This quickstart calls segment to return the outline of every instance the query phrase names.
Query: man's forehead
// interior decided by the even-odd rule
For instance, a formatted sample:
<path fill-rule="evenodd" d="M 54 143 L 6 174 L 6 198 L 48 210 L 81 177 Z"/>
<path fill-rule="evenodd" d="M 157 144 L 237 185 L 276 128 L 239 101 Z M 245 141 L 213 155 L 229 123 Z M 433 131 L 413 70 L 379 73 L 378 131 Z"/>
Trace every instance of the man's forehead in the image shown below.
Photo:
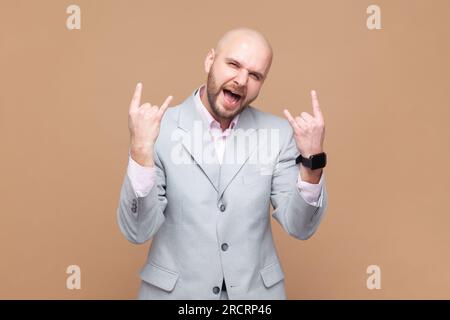
<path fill-rule="evenodd" d="M 270 52 L 260 44 L 244 41 L 235 41 L 228 46 L 224 46 L 222 53 L 224 59 L 229 60 L 234 60 L 238 62 L 244 66 L 255 71 L 264 72 L 270 59 Z"/>

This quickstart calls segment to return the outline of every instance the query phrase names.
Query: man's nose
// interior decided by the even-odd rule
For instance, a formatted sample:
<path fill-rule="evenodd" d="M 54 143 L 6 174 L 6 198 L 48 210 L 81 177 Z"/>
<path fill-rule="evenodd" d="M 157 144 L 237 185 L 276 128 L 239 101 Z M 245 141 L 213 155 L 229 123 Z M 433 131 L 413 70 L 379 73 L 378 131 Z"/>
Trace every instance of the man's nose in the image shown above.
<path fill-rule="evenodd" d="M 241 86 L 245 86 L 247 84 L 248 78 L 248 72 L 245 70 L 239 70 L 237 75 L 236 76 L 234 80 L 237 85 Z"/>

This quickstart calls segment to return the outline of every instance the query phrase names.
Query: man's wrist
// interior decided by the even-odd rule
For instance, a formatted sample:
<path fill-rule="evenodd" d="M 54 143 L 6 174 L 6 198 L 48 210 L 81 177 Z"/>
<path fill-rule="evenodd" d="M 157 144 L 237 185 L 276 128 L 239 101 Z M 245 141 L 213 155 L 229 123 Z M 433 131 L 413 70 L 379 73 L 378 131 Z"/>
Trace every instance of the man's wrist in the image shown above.
<path fill-rule="evenodd" d="M 301 163 L 305 168 L 308 168 L 312 170 L 320 169 L 325 167 L 327 162 L 327 157 L 325 152 L 319 152 L 321 153 L 316 153 L 312 155 L 306 156 L 302 153 L 296 158 L 295 163 L 297 164 Z"/>
<path fill-rule="evenodd" d="M 302 181 L 307 182 L 313 184 L 317 184 L 321 181 L 320 180 L 323 170 L 322 168 L 312 170 L 312 169 L 306 167 L 301 164 L 299 164 L 300 168 L 300 176 Z"/>
<path fill-rule="evenodd" d="M 140 146 L 132 144 L 130 150 L 130 155 L 133 160 L 137 163 L 142 166 L 148 167 L 152 167 L 154 166 L 153 153 L 153 146 L 149 145 L 145 146 L 140 145 Z"/>

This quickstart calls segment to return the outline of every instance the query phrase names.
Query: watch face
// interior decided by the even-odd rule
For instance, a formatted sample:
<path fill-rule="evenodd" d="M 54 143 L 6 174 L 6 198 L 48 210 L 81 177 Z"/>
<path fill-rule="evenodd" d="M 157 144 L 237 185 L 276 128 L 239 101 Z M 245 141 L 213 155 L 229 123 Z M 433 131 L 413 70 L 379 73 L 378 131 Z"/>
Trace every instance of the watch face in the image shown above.
<path fill-rule="evenodd" d="M 296 164 L 301 163 L 304 167 L 312 169 L 317 169 L 325 167 L 327 162 L 325 153 L 321 153 L 319 154 L 313 155 L 309 158 L 303 158 L 300 154 L 296 159 Z"/>
<path fill-rule="evenodd" d="M 325 153 L 321 153 L 311 157 L 311 169 L 317 169 L 322 168 L 326 166 L 326 155 Z"/>

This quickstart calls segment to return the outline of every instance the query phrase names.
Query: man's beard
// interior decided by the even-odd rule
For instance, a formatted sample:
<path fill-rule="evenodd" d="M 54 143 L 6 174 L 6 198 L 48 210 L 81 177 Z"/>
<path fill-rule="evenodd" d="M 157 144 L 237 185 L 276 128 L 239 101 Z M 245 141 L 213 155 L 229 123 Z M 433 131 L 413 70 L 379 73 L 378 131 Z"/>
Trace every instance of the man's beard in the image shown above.
<path fill-rule="evenodd" d="M 212 68 L 208 75 L 207 82 L 206 91 L 208 101 L 211 108 L 213 112 L 218 118 L 223 119 L 231 120 L 244 109 L 248 104 L 244 102 L 240 107 L 235 110 L 230 112 L 226 112 L 225 110 L 221 110 L 216 104 L 217 98 L 220 94 L 222 92 L 223 88 L 218 85 L 214 73 L 213 68 Z"/>

